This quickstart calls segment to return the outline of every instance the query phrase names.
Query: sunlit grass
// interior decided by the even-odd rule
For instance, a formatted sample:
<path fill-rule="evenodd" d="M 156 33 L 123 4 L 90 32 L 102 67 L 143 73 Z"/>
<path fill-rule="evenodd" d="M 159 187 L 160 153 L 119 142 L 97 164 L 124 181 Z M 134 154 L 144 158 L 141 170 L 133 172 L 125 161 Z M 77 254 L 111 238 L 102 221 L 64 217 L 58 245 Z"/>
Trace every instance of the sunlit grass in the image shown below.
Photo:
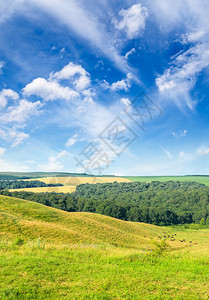
<path fill-rule="evenodd" d="M 209 262 L 208 257 L 209 249 L 209 229 L 203 228 L 184 228 L 187 226 L 165 227 L 160 227 L 148 224 L 128 222 L 97 214 L 87 213 L 70 213 L 36 203 L 0 195 L 0 299 L 122 299 L 209 299 Z"/>
<path fill-rule="evenodd" d="M 165 181 L 191 181 L 195 181 L 206 185 L 209 186 L 209 176 L 127 176 L 123 178 L 125 178 L 131 180 L 129 181 L 142 182 L 160 181 L 164 182 Z"/>

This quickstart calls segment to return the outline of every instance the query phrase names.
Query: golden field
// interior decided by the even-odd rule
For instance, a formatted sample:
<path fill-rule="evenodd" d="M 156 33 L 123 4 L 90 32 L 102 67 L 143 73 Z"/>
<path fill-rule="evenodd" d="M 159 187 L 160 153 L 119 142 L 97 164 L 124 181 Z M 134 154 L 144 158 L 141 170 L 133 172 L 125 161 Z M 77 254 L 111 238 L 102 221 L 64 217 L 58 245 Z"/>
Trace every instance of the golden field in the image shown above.
<path fill-rule="evenodd" d="M 42 187 L 26 188 L 12 189 L 8 190 L 11 192 L 18 191 L 25 191 L 37 193 L 55 192 L 58 193 L 71 193 L 75 191 L 76 190 L 76 186 L 58 186 L 56 187 Z"/>
<path fill-rule="evenodd" d="M 35 180 L 41 181 L 47 184 L 51 184 L 49 183 L 55 184 L 59 183 L 64 185 L 67 186 L 77 186 L 77 185 L 89 183 L 89 184 L 102 183 L 111 183 L 115 181 L 118 182 L 131 182 L 131 180 L 125 178 L 117 177 L 95 177 L 91 176 L 93 177 L 55 177 L 37 178 Z M 30 179 L 30 180 L 34 180 L 34 179 Z"/>
<path fill-rule="evenodd" d="M 71 193 L 75 191 L 77 186 L 81 184 L 83 184 L 90 183 L 88 184 L 105 183 L 122 182 L 131 182 L 131 180 L 125 178 L 117 177 L 75 177 L 71 176 L 73 177 L 52 177 L 40 178 L 26 179 L 26 181 L 37 180 L 45 183 L 46 184 L 61 184 L 64 186 L 50 187 L 45 187 L 14 189 L 10 189 L 11 192 L 16 191 L 25 191 L 39 193 L 51 192 L 62 193 Z"/>

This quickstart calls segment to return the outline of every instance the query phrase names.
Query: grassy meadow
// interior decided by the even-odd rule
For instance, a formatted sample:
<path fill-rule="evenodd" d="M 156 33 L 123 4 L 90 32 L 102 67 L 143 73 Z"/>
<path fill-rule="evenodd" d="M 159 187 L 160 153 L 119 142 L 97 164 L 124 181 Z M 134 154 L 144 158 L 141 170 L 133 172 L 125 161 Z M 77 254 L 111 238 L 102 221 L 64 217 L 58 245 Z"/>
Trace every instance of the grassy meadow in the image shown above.
<path fill-rule="evenodd" d="M 127 176 L 122 178 L 128 179 L 131 181 L 140 182 L 144 182 L 159 181 L 163 181 L 161 182 L 168 181 L 195 181 L 206 185 L 209 186 L 209 176 L 194 176 L 190 175 L 192 176 Z"/>
<path fill-rule="evenodd" d="M 195 226 L 161 227 L 141 223 L 127 222 L 109 217 L 90 213 L 69 213 L 36 203 L 4 196 L 0 196 L 0 299 L 152 299 L 209 299 L 209 229 Z"/>

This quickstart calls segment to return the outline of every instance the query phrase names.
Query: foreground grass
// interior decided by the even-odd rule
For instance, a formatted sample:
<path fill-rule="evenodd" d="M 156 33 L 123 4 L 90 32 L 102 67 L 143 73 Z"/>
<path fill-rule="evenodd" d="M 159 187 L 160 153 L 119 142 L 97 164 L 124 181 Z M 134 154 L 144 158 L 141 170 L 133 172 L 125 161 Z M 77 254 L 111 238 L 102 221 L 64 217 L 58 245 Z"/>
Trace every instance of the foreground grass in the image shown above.
<path fill-rule="evenodd" d="M 127 222 L 96 214 L 86 213 L 68 213 L 36 203 L 9 197 L 0 196 L 0 299 L 120 299 L 209 299 L 209 229 L 177 227 L 160 227 L 141 223 Z M 170 235 L 175 236 L 175 241 L 171 241 Z"/>
<path fill-rule="evenodd" d="M 2 242 L 0 254 L 0 298 L 3 299 L 208 299 L 209 295 L 209 262 L 207 257 L 202 256 L 197 259 L 188 253 L 184 256 L 172 253 L 156 254 L 155 251 L 148 253 L 135 250 L 96 245 L 86 245 L 88 244 L 74 246 L 70 245 L 51 246 L 51 245 L 33 241 L 22 245 L 16 245 L 10 242 Z"/>
<path fill-rule="evenodd" d="M 143 182 L 160 181 L 162 182 L 167 181 L 195 181 L 206 185 L 209 186 L 209 176 L 127 176 L 123 178 L 125 178 L 131 181 L 139 182 Z"/>

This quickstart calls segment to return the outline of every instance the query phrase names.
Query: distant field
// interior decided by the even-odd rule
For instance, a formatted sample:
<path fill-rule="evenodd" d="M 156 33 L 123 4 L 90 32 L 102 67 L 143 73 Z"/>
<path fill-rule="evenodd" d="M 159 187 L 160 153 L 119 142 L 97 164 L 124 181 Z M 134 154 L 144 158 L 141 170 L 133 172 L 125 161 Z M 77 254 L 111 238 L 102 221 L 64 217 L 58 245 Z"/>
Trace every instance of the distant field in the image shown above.
<path fill-rule="evenodd" d="M 43 178 L 27 179 L 24 180 L 28 181 L 33 180 L 37 180 L 43 182 L 47 184 L 57 184 L 59 183 L 64 185 L 65 186 L 51 187 L 43 187 L 31 188 L 13 189 L 9 190 L 12 191 L 26 191 L 38 193 L 45 192 L 67 193 L 70 193 L 75 191 L 77 185 L 89 183 L 89 184 L 104 183 L 111 183 L 115 181 L 120 182 L 131 182 L 130 180 L 125 178 L 119 177 L 90 177 L 86 176 L 86 177 L 82 176 L 77 177 L 71 176 L 73 177 L 49 177 Z"/>
<path fill-rule="evenodd" d="M 43 182 L 47 184 L 51 184 L 49 183 L 55 184 L 59 183 L 64 185 L 67 186 L 77 186 L 77 185 L 89 183 L 89 184 L 102 183 L 111 183 L 115 181 L 120 182 L 131 182 L 131 180 L 125 178 L 119 177 L 49 177 L 45 178 L 37 178 L 36 180 L 42 181 Z"/>
<path fill-rule="evenodd" d="M 125 176 L 127 177 L 122 177 L 133 181 L 140 182 L 163 181 L 195 181 L 206 185 L 209 186 L 209 176 Z"/>
<path fill-rule="evenodd" d="M 179 227 L 161 227 L 140 223 L 128 222 L 92 213 L 69 213 L 36 203 L 0 195 L 0 299 L 4 300 L 23 299 L 37 299 L 41 300 L 72 299 L 79 300 L 94 299 L 98 300 L 113 299 L 141 299 L 145 300 L 164 299 L 209 299 L 209 277 L 208 262 L 209 240 L 209 229 L 186 229 Z M 166 241 L 172 247 L 161 251 L 163 236 L 167 236 Z M 168 235 L 174 235 L 176 241 L 171 241 Z"/>
<path fill-rule="evenodd" d="M 75 191 L 76 190 L 76 186 L 59 186 L 57 187 L 42 187 L 26 188 L 12 189 L 8 190 L 12 192 L 17 191 L 25 191 L 37 193 L 55 192 L 58 193 L 71 193 Z"/>

